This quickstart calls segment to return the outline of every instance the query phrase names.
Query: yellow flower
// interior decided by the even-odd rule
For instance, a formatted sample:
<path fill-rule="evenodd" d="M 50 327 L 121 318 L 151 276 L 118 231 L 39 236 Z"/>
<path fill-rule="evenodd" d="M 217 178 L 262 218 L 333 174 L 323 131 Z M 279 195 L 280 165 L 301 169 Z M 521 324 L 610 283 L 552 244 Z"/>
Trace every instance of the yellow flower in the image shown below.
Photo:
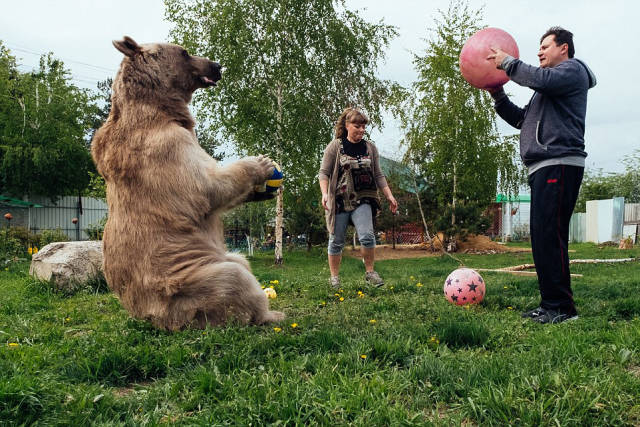
<path fill-rule="evenodd" d="M 322 300 L 321 305 L 325 306 L 327 304 L 325 303 L 327 302 L 323 301 Z"/>
<path fill-rule="evenodd" d="M 507 286 L 503 286 L 504 289 L 508 289 L 508 287 Z"/>
<path fill-rule="evenodd" d="M 261 286 L 262 289 L 265 289 L 265 286 Z"/>
<path fill-rule="evenodd" d="M 33 253 L 36 254 L 38 253 L 38 248 L 36 247 L 33 248 Z"/>
<path fill-rule="evenodd" d="M 341 295 L 339 293 L 335 293 L 334 296 L 338 297 Z"/>
<path fill-rule="evenodd" d="M 369 322 L 371 324 L 375 324 L 377 322 L 376 319 L 370 319 Z"/>
<path fill-rule="evenodd" d="M 28 249 L 28 254 L 31 255 L 33 254 L 33 249 L 34 248 L 30 247 Z"/>
<path fill-rule="evenodd" d="M 512 306 L 508 306 L 507 309 L 509 310 L 513 310 L 513 307 Z"/>
<path fill-rule="evenodd" d="M 339 299 L 341 302 L 344 301 L 344 297 L 340 297 Z"/>
<path fill-rule="evenodd" d="M 470 310 L 470 306 L 471 305 L 468 304 L 464 305 L 464 308 L 468 310 L 469 308 Z"/>
<path fill-rule="evenodd" d="M 414 276 L 410 276 L 410 280 L 413 280 L 411 281 L 415 280 Z"/>
<path fill-rule="evenodd" d="M 291 326 L 293 328 L 297 328 L 298 324 L 296 323 L 292 323 Z"/>
<path fill-rule="evenodd" d="M 393 290 L 394 288 L 394 286 L 390 286 L 390 288 L 388 289 Z"/>
<path fill-rule="evenodd" d="M 359 298 L 364 298 L 365 294 L 361 292 L 359 292 L 358 295 Z"/>
<path fill-rule="evenodd" d="M 418 287 L 422 287 L 423 285 L 423 284 L 419 282 L 415 285 Z"/>
<path fill-rule="evenodd" d="M 436 341 L 436 337 L 434 336 L 432 336 L 430 340 L 430 341 L 435 342 Z"/>
<path fill-rule="evenodd" d="M 277 333 L 281 331 L 282 329 L 279 327 L 274 327 L 273 330 Z"/>
<path fill-rule="evenodd" d="M 70 317 L 66 317 L 65 320 L 67 322 L 69 322 L 71 320 Z"/>
<path fill-rule="evenodd" d="M 16 347 L 20 345 L 17 343 L 13 343 L 14 342 L 7 344 L 11 347 Z"/>
<path fill-rule="evenodd" d="M 339 289 L 338 292 L 340 292 L 340 293 L 344 292 L 343 289 Z"/>
<path fill-rule="evenodd" d="M 361 356 L 360 354 L 360 358 L 364 360 L 365 358 L 366 360 L 367 356 L 366 354 L 362 354 Z"/>

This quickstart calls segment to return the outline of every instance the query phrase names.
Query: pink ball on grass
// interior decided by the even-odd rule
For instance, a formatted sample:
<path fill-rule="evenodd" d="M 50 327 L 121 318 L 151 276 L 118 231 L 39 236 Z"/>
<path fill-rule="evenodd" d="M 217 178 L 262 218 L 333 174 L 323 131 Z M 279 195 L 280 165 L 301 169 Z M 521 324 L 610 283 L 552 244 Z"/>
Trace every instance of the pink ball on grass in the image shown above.
<path fill-rule="evenodd" d="M 461 51 L 459 59 L 460 70 L 464 78 L 473 86 L 480 89 L 488 89 L 497 88 L 505 84 L 509 79 L 505 72 L 496 68 L 494 60 L 487 60 L 487 56 L 491 54 L 491 47 L 498 47 L 508 54 L 519 59 L 519 52 L 518 47 L 513 37 L 503 30 L 496 28 L 489 27 L 478 31 L 466 41 Z"/>
<path fill-rule="evenodd" d="M 484 297 L 486 289 L 484 280 L 475 270 L 468 268 L 459 268 L 450 273 L 444 284 L 444 292 L 445 296 L 449 302 L 459 305 L 476 304 L 482 301 Z"/>

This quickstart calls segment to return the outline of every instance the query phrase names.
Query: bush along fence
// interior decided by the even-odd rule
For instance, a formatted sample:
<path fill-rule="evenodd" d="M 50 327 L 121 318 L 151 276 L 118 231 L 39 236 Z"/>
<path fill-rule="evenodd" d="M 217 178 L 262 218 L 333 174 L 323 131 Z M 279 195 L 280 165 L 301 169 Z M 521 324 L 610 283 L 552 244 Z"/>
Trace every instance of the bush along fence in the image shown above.
<path fill-rule="evenodd" d="M 53 201 L 45 197 L 30 197 L 26 200 L 14 199 L 4 196 L 0 196 L 0 211 L 3 215 L 9 212 L 13 218 L 10 223 L 11 227 L 20 227 L 31 233 L 39 234 L 45 231 L 56 230 L 61 235 L 67 236 L 63 240 L 87 240 L 100 238 L 108 212 L 106 203 L 102 200 L 94 198 L 73 196 L 66 196 Z"/>

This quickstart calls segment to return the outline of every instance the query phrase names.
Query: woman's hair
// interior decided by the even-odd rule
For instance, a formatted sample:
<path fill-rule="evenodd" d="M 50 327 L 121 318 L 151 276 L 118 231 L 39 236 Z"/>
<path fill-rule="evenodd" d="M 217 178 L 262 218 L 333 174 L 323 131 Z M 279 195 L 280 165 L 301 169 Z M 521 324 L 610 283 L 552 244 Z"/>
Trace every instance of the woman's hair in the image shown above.
<path fill-rule="evenodd" d="M 340 139 L 347 136 L 346 124 L 347 122 L 357 124 L 368 124 L 369 120 L 367 116 L 363 112 L 358 109 L 354 107 L 350 107 L 345 109 L 339 117 L 335 125 L 335 138 Z"/>

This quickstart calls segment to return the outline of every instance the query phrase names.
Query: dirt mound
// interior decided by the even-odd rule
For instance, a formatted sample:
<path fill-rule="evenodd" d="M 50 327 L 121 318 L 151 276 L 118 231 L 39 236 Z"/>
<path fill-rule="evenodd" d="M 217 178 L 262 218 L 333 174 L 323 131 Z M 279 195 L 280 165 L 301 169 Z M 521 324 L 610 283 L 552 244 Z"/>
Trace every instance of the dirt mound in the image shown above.
<path fill-rule="evenodd" d="M 386 244 L 376 246 L 375 253 L 376 260 L 412 258 L 435 256 L 439 256 L 442 254 L 441 249 L 441 244 L 439 239 L 434 239 L 434 250 L 431 249 L 431 245 L 427 243 L 408 245 L 396 245 L 395 249 L 390 245 Z M 463 241 L 458 241 L 458 247 L 455 253 L 488 254 L 510 252 L 530 252 L 529 248 L 518 248 L 508 247 L 497 242 L 492 241 L 489 237 L 481 235 L 470 235 Z M 357 258 L 361 257 L 359 247 L 356 250 L 350 249 L 345 250 L 346 255 Z"/>

